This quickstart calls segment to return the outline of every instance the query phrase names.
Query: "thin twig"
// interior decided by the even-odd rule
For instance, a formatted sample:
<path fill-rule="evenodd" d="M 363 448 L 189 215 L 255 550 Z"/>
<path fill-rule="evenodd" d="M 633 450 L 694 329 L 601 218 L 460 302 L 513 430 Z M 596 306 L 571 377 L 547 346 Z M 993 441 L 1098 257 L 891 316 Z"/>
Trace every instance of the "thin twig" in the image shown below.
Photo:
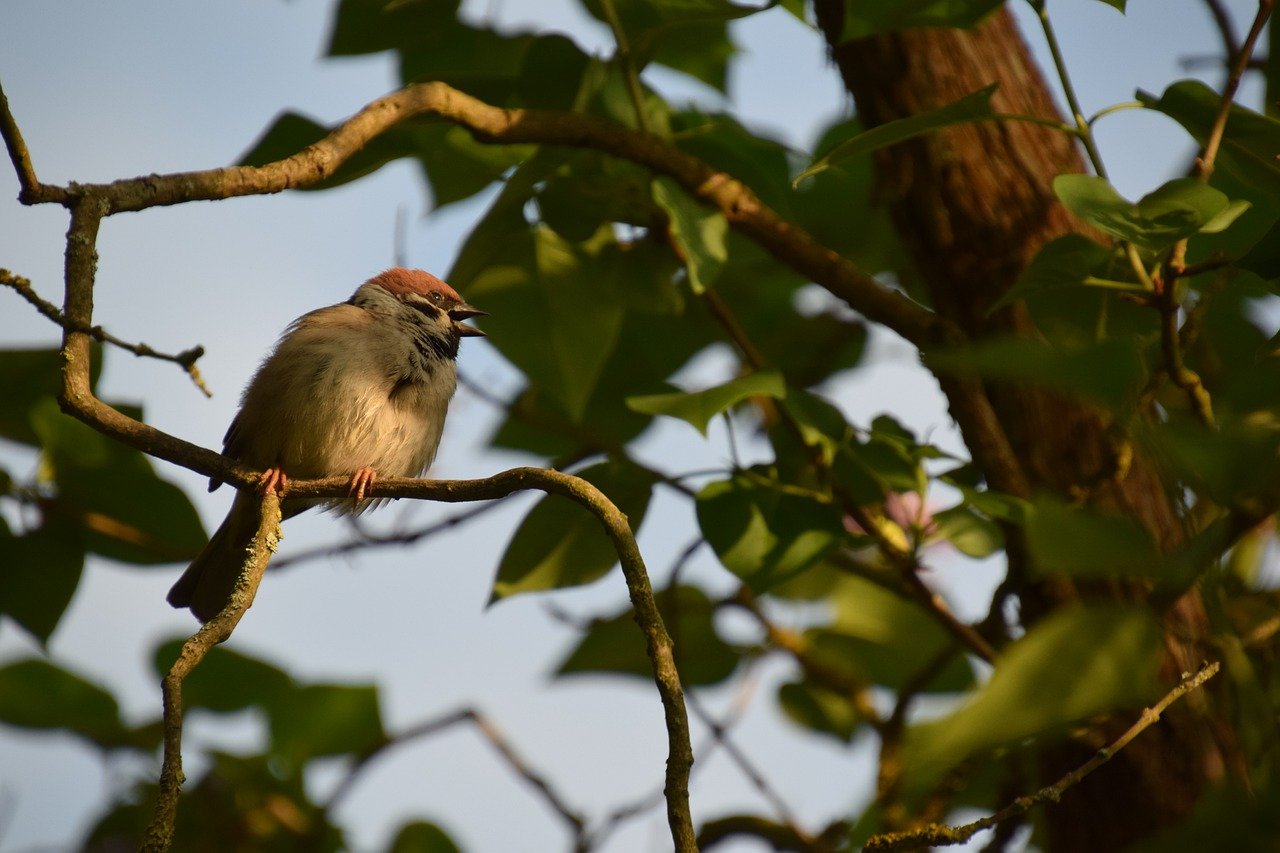
<path fill-rule="evenodd" d="M 484 714 L 472 708 L 467 708 L 413 726 L 397 734 L 388 737 L 358 757 L 323 805 L 323 812 L 331 813 L 350 792 L 375 760 L 394 749 L 416 740 L 431 736 L 464 723 L 469 723 L 495 750 L 511 770 L 530 785 L 556 814 L 568 824 L 575 837 L 575 849 L 585 849 L 585 819 L 563 800 L 544 776 L 532 769 L 516 751 L 498 727 Z"/>
<path fill-rule="evenodd" d="M 1183 696 L 1201 686 L 1220 670 L 1220 662 L 1206 663 L 1195 675 L 1189 675 L 1152 707 L 1145 709 L 1137 721 L 1125 732 L 1082 765 L 1051 784 L 1030 795 L 1021 797 L 994 814 L 971 823 L 956 827 L 934 824 L 907 831 L 876 835 L 869 839 L 864 847 L 865 851 L 880 851 L 931 846 L 947 846 L 964 843 L 978 832 L 1024 814 L 1037 805 L 1060 800 L 1064 792 L 1077 784 L 1096 769 L 1109 761 L 1141 733 L 1158 721 L 1165 710 Z"/>
<path fill-rule="evenodd" d="M 1222 42 L 1225 65 L 1229 68 L 1234 66 L 1241 51 L 1241 47 L 1230 14 L 1221 0 L 1205 0 L 1205 4 L 1213 20 Z"/>
<path fill-rule="evenodd" d="M 1158 304 L 1161 315 L 1161 342 L 1166 371 L 1171 381 L 1185 392 L 1192 409 L 1203 423 L 1213 427 L 1214 421 L 1211 398 L 1198 373 L 1186 366 L 1182 354 L 1178 328 L 1178 314 L 1181 308 L 1179 296 L 1178 279 L 1189 275 L 1185 262 L 1190 238 L 1183 238 L 1172 246 L 1167 264 L 1168 274 L 1157 290 Z M 1259 38 L 1271 14 L 1275 0 L 1259 0 L 1257 14 L 1242 46 L 1231 57 L 1230 70 L 1215 117 L 1192 171 L 1193 177 L 1207 184 L 1212 176 L 1236 94 Z M 1211 11 L 1218 11 L 1214 3 L 1209 2 Z M 1228 30 L 1223 28 L 1224 38 L 1228 38 Z"/>
<path fill-rule="evenodd" d="M 885 723 L 870 697 L 867 683 L 856 679 L 811 653 L 803 637 L 795 632 L 777 625 L 765 614 L 749 589 L 743 585 L 727 603 L 741 608 L 753 616 L 765 633 L 765 638 L 770 646 L 786 652 L 794 659 L 806 676 L 816 683 L 845 698 L 864 721 L 878 732 Z"/>
<path fill-rule="evenodd" d="M 107 332 L 100 326 L 87 327 L 76 327 L 75 330 L 86 333 L 99 342 L 111 344 L 141 357 L 147 357 L 175 363 L 184 368 L 195 385 L 207 397 L 212 397 L 195 363 L 205 352 L 204 348 L 198 345 L 174 355 L 157 351 L 144 343 L 135 344 L 122 340 Z M 13 289 L 43 315 L 65 329 L 71 328 L 68 321 L 56 306 L 39 296 L 28 279 L 0 267 L 0 283 Z"/>
<path fill-rule="evenodd" d="M 689 698 L 689 707 L 711 733 L 713 738 L 719 743 L 729 757 L 760 794 L 772 807 L 786 826 L 793 831 L 796 837 L 812 841 L 811 837 L 800 826 L 792 810 L 748 757 L 731 738 L 728 730 L 720 725 L 691 694 Z"/>
<path fill-rule="evenodd" d="M 163 755 L 158 796 L 142 847 L 148 853 L 167 850 L 172 843 L 181 786 L 185 780 L 182 768 L 181 739 L 183 725 L 182 682 L 213 647 L 229 638 L 244 614 L 252 604 L 267 565 L 279 542 L 281 517 L 278 494 L 268 490 L 262 498 L 258 528 L 246 553 L 246 558 L 231 597 L 224 609 L 187 640 L 162 682 L 163 704 Z"/>
<path fill-rule="evenodd" d="M 637 121 L 637 127 L 643 132 L 649 132 L 648 122 L 645 108 L 643 90 L 640 83 L 638 70 L 631 52 L 626 34 L 621 22 L 614 0 L 600 0 L 601 8 L 615 40 L 617 46 L 615 57 L 620 63 L 629 95 L 632 101 Z"/>
<path fill-rule="evenodd" d="M 506 498 L 482 504 L 451 515 L 415 530 L 381 535 L 362 535 L 358 538 L 305 550 L 275 561 L 273 571 L 319 558 L 338 556 L 364 550 L 391 547 L 408 547 L 437 534 L 462 525 L 500 506 Z"/>
<path fill-rule="evenodd" d="M 3 138 L 11 161 L 19 180 L 20 188 L 20 196 L 24 201 L 39 194 L 41 188 L 28 150 L 2 87 L 0 85 L 0 134 Z"/>
<path fill-rule="evenodd" d="M 1237 91 L 1260 36 L 1272 12 L 1276 0 L 1259 0 L 1257 13 L 1245 41 L 1235 57 L 1222 96 L 1220 105 L 1201 153 L 1195 164 L 1194 177 L 1207 183 L 1214 170 L 1216 157 L 1225 134 L 1225 129 Z"/>

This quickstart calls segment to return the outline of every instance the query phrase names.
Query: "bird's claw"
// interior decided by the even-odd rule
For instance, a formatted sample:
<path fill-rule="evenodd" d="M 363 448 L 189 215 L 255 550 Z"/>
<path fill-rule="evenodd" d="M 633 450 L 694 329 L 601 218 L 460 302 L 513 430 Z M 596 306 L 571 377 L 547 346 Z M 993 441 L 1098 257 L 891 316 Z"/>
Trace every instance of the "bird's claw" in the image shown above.
<path fill-rule="evenodd" d="M 282 497 L 288 488 L 288 478 L 281 468 L 272 467 L 268 469 L 261 474 L 258 480 L 258 488 L 264 494 L 273 492 Z"/>
<path fill-rule="evenodd" d="M 363 501 L 366 491 L 376 482 L 377 474 L 373 468 L 364 467 L 357 470 L 352 476 L 348 494 L 352 496 L 356 507 Z"/>

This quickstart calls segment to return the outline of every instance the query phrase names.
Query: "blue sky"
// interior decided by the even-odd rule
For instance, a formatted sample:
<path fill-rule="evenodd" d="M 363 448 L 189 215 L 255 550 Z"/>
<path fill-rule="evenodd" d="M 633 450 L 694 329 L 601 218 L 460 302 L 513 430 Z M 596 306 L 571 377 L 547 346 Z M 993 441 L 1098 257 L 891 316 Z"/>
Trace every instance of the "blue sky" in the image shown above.
<path fill-rule="evenodd" d="M 483 709 L 568 799 L 594 816 L 649 790 L 660 777 L 666 746 L 656 699 L 650 687 L 616 680 L 548 682 L 547 674 L 572 643 L 573 633 L 548 616 L 542 601 L 527 597 L 484 609 L 493 570 L 511 529 L 531 503 L 525 497 L 420 549 L 314 562 L 270 576 L 232 643 L 309 679 L 379 683 L 386 726 L 392 731 L 468 704 Z M 60 184 L 211 167 L 234 162 L 282 108 L 337 121 L 395 85 L 387 57 L 321 61 L 330 3 L 233 0 L 216 4 L 7 0 L 0 7 L 0 30 L 8 35 L 0 76 L 43 180 Z M 206 401 L 173 366 L 110 351 L 100 391 L 107 399 L 144 402 L 150 423 L 205 446 L 217 447 L 244 382 L 284 325 L 306 310 L 345 299 L 358 283 L 393 263 L 399 221 L 408 263 L 443 273 L 484 200 L 432 212 L 415 168 L 397 163 L 338 191 L 195 204 L 112 217 L 103 226 L 96 320 L 121 337 L 173 351 L 201 342 L 209 351 L 200 366 L 216 397 Z M 471 850 L 549 850 L 564 846 L 561 826 L 473 733 L 461 730 L 400 751 L 376 765 L 340 812 L 356 847 L 380 847 L 399 823 L 416 816 L 440 820 Z M 192 630 L 193 622 L 163 602 L 180 566 L 140 570 L 94 560 L 50 648 L 54 659 L 110 687 L 134 722 L 157 715 L 160 693 L 147 661 L 157 642 Z M 1215 52 L 1219 44 L 1200 0 L 1131 0 L 1127 17 L 1097 0 L 1055 0 L 1050 4 L 1087 113 L 1189 75 L 1179 60 Z M 750 124 L 804 150 L 820 127 L 851 108 L 817 36 L 777 8 L 733 25 L 744 54 L 730 82 L 731 105 Z M 76 838 L 126 772 L 59 736 L 0 730 L 0 850 L 58 849 Z M 734 736 L 772 780 L 804 824 L 813 828 L 857 808 L 869 792 L 871 743 L 841 749 L 800 733 L 777 716 L 771 690 L 788 668 L 776 661 L 759 667 L 751 683 L 706 697 L 718 713 L 739 703 L 746 710 Z M 956 446 L 939 394 L 900 341 L 880 334 L 869 366 L 828 390 L 859 424 L 885 411 Z M 1100 143 L 1115 183 L 1132 198 L 1182 169 L 1193 146 L 1175 125 L 1158 115 L 1124 112 L 1099 125 Z M 43 294 L 58 301 L 66 217 L 60 207 L 22 208 L 10 170 L 0 169 L 0 265 L 30 277 Z M 434 472 L 440 477 L 482 476 L 529 459 L 480 449 L 495 417 L 487 403 L 460 391 Z M 464 4 L 470 15 L 516 26 L 569 31 L 587 50 L 610 51 L 608 32 L 567 0 L 498 0 Z M 769 808 L 721 754 L 694 776 L 694 809 L 700 817 Z M 693 532 L 685 505 L 663 500 L 653 511 L 639 538 L 654 576 L 662 578 Z M 662 465 L 696 467 L 728 458 L 722 430 L 707 443 L 678 424 L 647 436 L 640 453 Z M 0 290 L 0 347 L 53 346 L 56 330 L 12 294 Z M 975 616 L 994 571 L 957 559 L 943 559 L 938 581 L 956 592 L 957 606 Z M 620 576 L 614 574 L 589 588 L 556 595 L 555 604 L 583 618 L 614 610 L 626 599 Z M 467 340 L 462 357 L 463 373 L 501 392 L 516 389 L 519 380 L 487 343 Z M 245 745 L 262 736 L 260 720 L 194 720 L 191 744 Z M 342 522 L 320 515 L 291 520 L 281 555 L 342 538 Z M 186 488 L 212 530 L 230 502 L 227 489 L 209 496 L 200 477 L 162 464 L 161 473 Z M 658 811 L 616 834 L 612 850 L 663 850 L 664 820 Z M 378 528 L 418 525 L 455 511 L 443 505 L 396 506 L 370 519 Z M 0 660 L 37 653 L 12 624 L 0 623 Z M 712 94 L 668 72 L 648 79 L 681 99 Z M 18 478 L 34 472 L 34 457 L 0 445 L 0 461 Z M 691 381 L 715 381 L 730 362 L 711 353 L 689 375 Z M 729 588 L 723 571 L 704 559 L 695 576 L 714 590 Z M 1243 33 L 1254 4 L 1230 2 Z M 316 791 L 332 785 L 332 771 L 316 774 Z M 1040 34 L 1027 28 L 1028 42 L 1043 56 Z"/>

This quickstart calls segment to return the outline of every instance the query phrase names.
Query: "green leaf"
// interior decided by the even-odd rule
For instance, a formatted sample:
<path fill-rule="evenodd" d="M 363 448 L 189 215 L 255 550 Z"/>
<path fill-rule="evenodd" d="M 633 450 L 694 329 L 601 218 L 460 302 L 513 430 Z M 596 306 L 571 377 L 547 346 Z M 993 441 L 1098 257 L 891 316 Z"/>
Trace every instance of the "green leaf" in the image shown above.
<path fill-rule="evenodd" d="M 847 668 L 849 674 L 876 684 L 896 689 L 915 682 L 923 671 L 936 665 L 938 658 L 953 649 L 954 641 L 932 616 L 917 605 L 869 580 L 840 572 L 828 565 L 814 571 L 834 573 L 830 590 L 823 597 L 835 613 L 830 626 L 806 632 L 806 640 L 817 654 L 825 656 L 831 666 Z M 973 683 L 973 673 L 964 656 L 956 654 L 929 682 L 916 687 L 927 692 L 953 692 L 965 689 Z"/>
<path fill-rule="evenodd" d="M 784 713 L 800 726 L 817 732 L 829 734 L 846 743 L 850 742 L 863 720 L 848 698 L 811 681 L 804 681 L 783 683 L 778 690 L 778 701 Z"/>
<path fill-rule="evenodd" d="M 104 747 L 120 745 L 129 739 L 120 718 L 118 704 L 110 693 L 82 678 L 41 659 L 26 659 L 0 667 L 0 722 L 14 726 L 35 729 L 63 729 Z"/>
<path fill-rule="evenodd" d="M 848 139 L 817 159 L 793 180 L 793 185 L 798 185 L 806 179 L 847 160 L 923 135 L 944 127 L 993 118 L 990 101 L 999 85 L 993 84 L 940 108 L 882 124 Z"/>
<path fill-rule="evenodd" d="M 667 394 L 637 396 L 627 398 L 627 404 L 632 410 L 652 415 L 664 415 L 681 419 L 691 424 L 705 436 L 710 420 L 720 413 L 751 397 L 760 396 L 782 399 L 786 397 L 786 388 L 781 375 L 775 371 L 751 373 L 728 382 L 699 392 L 679 392 Z"/>
<path fill-rule="evenodd" d="M 1059 575 L 1090 579 L 1156 576 L 1161 565 L 1160 552 L 1147 533 L 1133 521 L 1045 498 L 1038 501 L 1026 524 L 1027 545 L 1032 555 L 1033 571 L 1040 576 Z"/>
<path fill-rule="evenodd" d="M 1280 163 L 1276 159 L 1280 152 L 1280 120 L 1259 114 L 1238 104 L 1232 104 L 1214 169 L 1227 172 L 1244 187 L 1250 188 L 1261 196 L 1273 199 L 1280 195 Z M 1182 125 L 1197 141 L 1203 143 L 1215 121 L 1221 102 L 1221 95 L 1199 80 L 1185 80 L 1170 85 L 1158 99 L 1149 93 L 1138 91 L 1137 96 L 1147 107 L 1163 113 Z"/>
<path fill-rule="evenodd" d="M 1144 435 L 1146 444 L 1157 451 L 1163 463 L 1171 468 L 1180 482 L 1188 485 L 1200 494 L 1223 506 L 1230 506 L 1266 491 L 1280 472 L 1280 425 L 1269 417 L 1244 420 L 1228 419 L 1216 429 L 1206 429 L 1200 424 L 1177 420 L 1149 428 Z M 1275 385 L 1274 376 L 1269 384 Z"/>
<path fill-rule="evenodd" d="M 861 0 L 845 0 L 845 21 L 841 42 L 873 35 L 918 27 L 940 27 L 969 28 L 974 26 L 1002 4 L 1002 0 L 892 0 L 888 2 L 865 2 Z"/>
<path fill-rule="evenodd" d="M 1233 200 L 1224 209 L 1213 217 L 1199 229 L 1199 233 L 1206 234 L 1216 234 L 1226 230 L 1242 215 L 1252 207 L 1251 202 L 1244 200 Z"/>
<path fill-rule="evenodd" d="M 459 853 L 460 849 L 448 834 L 436 824 L 415 820 L 402 826 L 391 843 L 390 853 Z"/>
<path fill-rule="evenodd" d="M 1101 0 L 1099 1 L 1118 10 L 1123 14 L 1126 10 L 1127 0 Z"/>
<path fill-rule="evenodd" d="M 688 110 L 671 115 L 673 140 L 683 151 L 704 160 L 715 169 L 726 172 L 749 187 L 782 217 L 789 218 L 792 195 L 790 187 L 791 154 L 786 146 L 746 127 L 733 115 L 722 113 L 709 113 L 697 110 Z M 730 250 L 730 263 L 736 258 L 737 250 Z"/>
<path fill-rule="evenodd" d="M 48 641 L 75 593 L 81 576 L 85 555 L 83 540 L 72 525 L 49 518 L 42 527 L 19 537 L 11 536 L 0 524 L 0 613 L 11 617 L 44 645 Z"/>
<path fill-rule="evenodd" d="M 183 703 L 188 708 L 198 707 L 217 712 L 230 712 L 252 707 L 279 708 L 283 714 L 290 703 L 296 700 L 294 680 L 282 670 L 270 664 L 221 646 L 215 646 L 183 681 Z M 174 638 L 159 645 L 153 655 L 154 672 L 161 678 L 168 672 L 185 642 L 185 638 Z"/>
<path fill-rule="evenodd" d="M 1138 708 L 1160 695 L 1157 673 L 1163 654 L 1163 633 L 1153 616 L 1144 609 L 1119 605 L 1065 608 L 1044 619 L 1002 652 L 990 680 L 958 711 L 942 719 L 911 728 L 904 743 L 905 766 L 941 770 L 973 754 L 1051 732 L 1103 712 Z"/>
<path fill-rule="evenodd" d="M 42 442 L 30 424 L 32 414 L 44 401 L 55 400 L 61 387 L 61 362 L 60 351 L 55 349 L 0 350 L 0 395 L 6 403 L 0 407 L 0 437 L 37 447 Z M 101 347 L 96 342 L 91 350 L 91 387 L 95 387 L 102 363 Z"/>
<path fill-rule="evenodd" d="M 328 179 L 297 188 L 305 191 L 331 189 L 370 174 L 389 162 L 404 158 L 416 159 L 425 172 L 431 186 L 436 208 L 471 196 L 488 186 L 532 150 L 531 146 L 490 146 L 476 142 L 469 132 L 438 119 L 414 119 L 395 125 L 372 140 L 344 163 Z M 328 135 L 332 130 L 305 116 L 288 112 L 280 115 L 241 159 L 242 165 L 260 166 L 291 156 Z"/>
<path fill-rule="evenodd" d="M 696 502 L 698 520 L 703 534 L 723 564 L 758 593 L 813 566 L 843 539 L 845 534 L 840 511 L 832 504 L 768 479 L 764 474 L 743 472 L 728 480 L 710 483 L 699 492 Z"/>
<path fill-rule="evenodd" d="M 723 214 L 706 207 L 689 198 L 671 179 L 663 177 L 652 181 L 653 199 L 667 213 L 671 234 L 682 250 L 691 287 L 695 293 L 701 294 L 715 282 L 727 259 L 725 239 L 729 224 Z"/>
<path fill-rule="evenodd" d="M 190 560 L 208 541 L 198 515 L 183 489 L 157 475 L 146 455 L 115 442 L 61 412 L 51 399 L 36 408 L 31 422 L 43 445 L 42 471 L 57 486 L 56 506 L 61 515 L 79 524 L 88 550 L 125 562 L 150 564 Z"/>
<path fill-rule="evenodd" d="M 725 22 L 750 15 L 769 7 L 740 5 L 722 0 L 614 0 L 614 5 L 634 59 L 641 68 L 650 61 L 658 62 L 672 69 L 686 73 L 722 91 L 724 87 L 727 61 L 735 51 L 726 34 Z M 587 11 L 603 23 L 609 23 L 599 0 L 583 0 Z"/>
<path fill-rule="evenodd" d="M 349 56 L 379 52 L 409 45 L 415 41 L 430 37 L 432 33 L 453 23 L 459 10 L 459 0 L 433 0 L 429 2 L 406 2 L 402 0 L 342 0 L 337 4 L 327 50 L 327 56 Z"/>
<path fill-rule="evenodd" d="M 935 536 L 949 543 L 960 552 L 975 559 L 982 559 L 1001 550 L 1004 544 L 1003 536 L 998 525 L 990 519 L 976 512 L 965 502 L 954 507 L 932 514 Z"/>
<path fill-rule="evenodd" d="M 575 502 L 557 495 L 548 495 L 538 502 L 517 528 L 501 560 L 489 603 L 517 594 L 587 584 L 605 575 L 618 561 L 614 546 L 596 516 Z M 613 460 L 584 468 L 576 475 L 596 485 L 627 517 L 634 532 L 641 526 L 651 496 L 654 480 L 649 473 L 623 460 Z"/>
<path fill-rule="evenodd" d="M 544 225 L 531 228 L 522 217 L 523 193 L 514 191 L 501 197 L 462 248 L 449 279 L 474 302 L 492 313 L 485 323 L 491 341 L 540 388 L 550 394 L 574 423 L 581 423 L 589 401 L 619 338 L 625 314 L 624 306 L 611 287 L 616 280 L 596 261 L 601 252 L 614 245 L 611 228 L 603 228 L 589 243 L 572 244 Z M 531 327 L 539 330 L 538 335 L 529 335 Z"/>
<path fill-rule="evenodd" d="M 795 186 L 793 202 L 795 220 L 824 245 L 846 257 L 870 275 L 908 267 L 906 255 L 884 199 L 876 190 L 876 177 L 872 158 L 843 159 L 839 167 L 815 173 L 812 178 Z M 846 118 L 835 122 L 821 133 L 811 149 L 818 158 L 861 134 L 863 125 L 855 118 Z"/>
<path fill-rule="evenodd" d="M 1058 175 L 1053 184 L 1055 192 L 1068 209 L 1108 234 L 1154 251 L 1161 250 L 1208 227 L 1221 230 L 1249 207 L 1247 202 L 1232 203 L 1222 192 L 1199 181 L 1188 178 L 1175 179 L 1167 182 L 1135 203 L 1128 202 L 1103 178 L 1085 175 Z"/>
<path fill-rule="evenodd" d="M 682 683 L 696 687 L 721 683 L 732 674 L 738 664 L 738 654 L 718 636 L 713 625 L 714 608 L 704 592 L 690 585 L 660 591 L 655 597 L 664 622 L 673 640 L 675 657 Z M 647 656 L 643 634 L 637 628 L 633 611 L 628 607 L 612 617 L 594 620 L 579 643 L 557 668 L 556 675 L 605 672 L 637 676 L 647 679 L 653 679 L 652 663 Z"/>
<path fill-rule="evenodd" d="M 1139 341 L 1117 338 L 1096 343 L 1069 347 L 1053 347 L 1029 339 L 1008 339 L 988 341 L 966 350 L 930 353 L 926 360 L 934 368 L 954 373 L 972 372 L 984 377 L 1019 381 L 1082 395 L 1113 407 L 1123 406 L 1145 381 L 1146 369 L 1139 350 Z"/>
<path fill-rule="evenodd" d="M 1101 276 L 1109 272 L 1113 255 L 1111 250 L 1082 235 L 1069 234 L 1049 242 L 1042 247 L 1020 275 L 1014 286 L 990 307 L 989 314 L 1017 300 L 1030 298 L 1041 293 L 1085 286 L 1087 278 Z"/>
<path fill-rule="evenodd" d="M 299 766 L 314 758 L 332 755 L 363 754 L 386 740 L 381 720 L 377 688 L 370 686 L 313 684 L 299 687 L 288 694 L 286 700 L 270 710 L 270 727 L 273 753 Z"/>

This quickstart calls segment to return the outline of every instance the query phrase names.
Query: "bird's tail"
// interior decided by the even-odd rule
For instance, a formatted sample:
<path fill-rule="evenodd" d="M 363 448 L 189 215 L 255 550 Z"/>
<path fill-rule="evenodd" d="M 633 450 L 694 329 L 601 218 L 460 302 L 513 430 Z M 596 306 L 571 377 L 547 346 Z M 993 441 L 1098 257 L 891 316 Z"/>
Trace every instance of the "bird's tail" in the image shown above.
<path fill-rule="evenodd" d="M 261 504 L 256 495 L 238 492 L 228 515 L 204 548 L 170 590 L 167 601 L 176 608 L 188 607 L 201 622 L 208 622 L 229 603 L 261 518 Z"/>

